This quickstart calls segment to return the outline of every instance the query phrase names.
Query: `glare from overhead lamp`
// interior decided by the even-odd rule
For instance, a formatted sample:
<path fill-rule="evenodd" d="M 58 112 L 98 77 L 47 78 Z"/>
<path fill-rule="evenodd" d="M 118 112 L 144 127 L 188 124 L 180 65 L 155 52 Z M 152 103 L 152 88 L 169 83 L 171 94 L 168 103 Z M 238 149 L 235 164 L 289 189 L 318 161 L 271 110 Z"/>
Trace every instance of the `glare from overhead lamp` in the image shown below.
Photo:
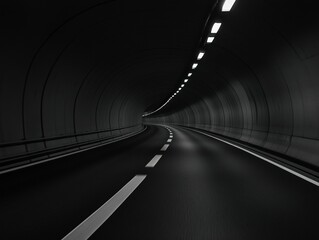
<path fill-rule="evenodd" d="M 211 30 L 211 33 L 217 33 L 221 25 L 221 23 L 214 23 L 214 24 Z"/>
<path fill-rule="evenodd" d="M 223 12 L 227 12 L 231 10 L 232 7 L 236 0 L 225 0 L 224 4 L 223 5 L 222 10 Z"/>
<path fill-rule="evenodd" d="M 202 51 L 200 52 L 199 53 L 197 58 L 198 60 L 202 59 L 203 55 L 204 57 L 204 52 Z"/>
<path fill-rule="evenodd" d="M 192 69 L 195 69 L 198 65 L 199 64 L 195 63 L 192 65 Z"/>
<path fill-rule="evenodd" d="M 182 89 L 181 86 L 178 90 L 180 91 Z"/>
<path fill-rule="evenodd" d="M 207 43 L 212 43 L 214 39 L 214 37 L 208 37 L 207 39 Z"/>
<path fill-rule="evenodd" d="M 186 85 L 182 84 L 181 87 L 184 87 Z"/>
<path fill-rule="evenodd" d="M 192 74 L 193 73 L 188 73 L 188 77 L 190 77 Z"/>
<path fill-rule="evenodd" d="M 184 83 L 187 83 L 188 81 L 188 79 L 186 79 L 185 78 Z"/>

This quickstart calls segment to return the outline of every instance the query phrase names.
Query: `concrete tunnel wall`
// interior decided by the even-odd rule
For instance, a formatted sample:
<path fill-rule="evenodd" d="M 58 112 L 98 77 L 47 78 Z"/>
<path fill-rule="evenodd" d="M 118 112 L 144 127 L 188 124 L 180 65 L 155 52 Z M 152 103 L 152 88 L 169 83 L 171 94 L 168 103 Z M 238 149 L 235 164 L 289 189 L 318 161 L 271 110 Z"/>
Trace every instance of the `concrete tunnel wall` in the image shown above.
<path fill-rule="evenodd" d="M 25 156 L 35 153 L 45 153 L 51 149 L 72 146 L 77 147 L 84 142 L 101 140 L 139 131 L 143 128 L 141 116 L 145 110 L 153 104 L 159 104 L 168 92 L 172 90 L 176 80 L 186 66 L 201 33 L 201 29 L 214 2 L 207 0 L 199 2 L 187 1 L 183 2 L 170 0 L 157 2 L 143 1 L 58 0 L 50 1 L 35 0 L 29 1 L 15 0 L 0 3 L 0 46 L 1 50 L 0 62 L 0 168 L 21 164 Z M 38 160 L 32 156 L 31 161 Z M 161 88 L 156 87 L 161 82 Z"/>
<path fill-rule="evenodd" d="M 125 81 L 119 77 L 119 72 L 128 72 L 126 64 L 110 68 L 106 67 L 112 64 L 115 53 L 111 51 L 101 43 L 106 36 L 105 32 L 99 35 L 99 27 L 105 27 L 103 14 L 108 13 L 111 19 L 113 15 L 109 12 L 115 8 L 105 4 L 79 15 L 75 21 L 70 20 L 59 26 L 60 19 L 55 19 L 50 16 L 44 16 L 45 12 L 40 5 L 32 7 L 39 7 L 42 11 L 31 11 L 28 20 L 32 22 L 21 26 L 21 22 L 16 23 L 15 28 L 7 27 L 7 38 L 2 39 L 2 52 L 3 60 L 1 65 L 3 74 L 0 89 L 1 93 L 0 142 L 4 146 L 0 148 L 0 157 L 4 159 L 55 147 L 84 142 L 90 140 L 113 137 L 142 129 L 140 116 L 143 111 L 135 101 L 134 94 L 124 87 Z M 6 8 L 16 15 L 10 19 L 17 17 L 21 18 L 21 12 Z M 20 9 L 26 15 L 25 9 Z M 39 17 L 44 22 L 39 22 Z M 74 8 L 74 12 L 80 11 Z M 54 20 L 58 23 L 49 22 Z"/>
<path fill-rule="evenodd" d="M 296 1 L 237 1 L 234 8 L 229 16 L 220 16 L 222 26 L 212 46 L 205 49 L 206 53 L 198 68 L 190 79 L 189 85 L 173 100 L 170 107 L 165 110 L 144 120 L 149 123 L 162 123 L 183 125 L 208 130 L 212 132 L 236 139 L 300 160 L 309 167 L 318 169 L 319 165 L 319 41 L 319 16 L 312 5 L 311 1 L 302 2 Z"/>

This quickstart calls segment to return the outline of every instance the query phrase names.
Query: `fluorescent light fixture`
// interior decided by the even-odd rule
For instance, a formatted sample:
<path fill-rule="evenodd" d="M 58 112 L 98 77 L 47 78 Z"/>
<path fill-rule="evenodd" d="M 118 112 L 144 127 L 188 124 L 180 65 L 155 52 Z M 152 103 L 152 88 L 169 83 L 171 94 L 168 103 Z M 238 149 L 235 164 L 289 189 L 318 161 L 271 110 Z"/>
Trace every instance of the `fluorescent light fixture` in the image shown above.
<path fill-rule="evenodd" d="M 215 23 L 214 24 L 211 30 L 211 33 L 217 33 L 221 25 L 221 23 L 217 23 L 219 22 Z"/>
<path fill-rule="evenodd" d="M 178 91 L 175 93 L 179 93 L 179 89 Z"/>
<path fill-rule="evenodd" d="M 181 86 L 178 90 L 180 91 L 181 90 Z"/>
<path fill-rule="evenodd" d="M 214 37 L 208 37 L 207 39 L 207 43 L 212 43 L 214 39 Z"/>
<path fill-rule="evenodd" d="M 195 63 L 192 65 L 192 69 L 195 69 L 198 65 L 199 64 Z"/>
<path fill-rule="evenodd" d="M 188 81 L 188 79 L 186 79 L 185 78 L 184 83 L 187 83 Z"/>
<path fill-rule="evenodd" d="M 188 77 L 190 77 L 192 74 L 193 73 L 188 73 Z"/>
<path fill-rule="evenodd" d="M 184 87 L 186 85 L 182 84 L 181 87 Z"/>
<path fill-rule="evenodd" d="M 204 56 L 204 52 L 202 51 L 200 52 L 199 53 L 197 59 L 199 60 Z"/>
<path fill-rule="evenodd" d="M 225 0 L 224 4 L 223 5 L 222 10 L 223 12 L 227 12 L 231 10 L 232 7 L 236 0 Z"/>

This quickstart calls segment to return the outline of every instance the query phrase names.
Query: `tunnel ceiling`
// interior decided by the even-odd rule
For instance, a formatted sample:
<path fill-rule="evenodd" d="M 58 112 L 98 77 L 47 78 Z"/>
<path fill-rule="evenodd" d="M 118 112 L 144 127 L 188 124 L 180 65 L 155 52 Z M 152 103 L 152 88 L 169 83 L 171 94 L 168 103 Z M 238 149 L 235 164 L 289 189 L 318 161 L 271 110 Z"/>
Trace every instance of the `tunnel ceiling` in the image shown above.
<path fill-rule="evenodd" d="M 9 1 L 1 6 L 2 18 L 7 21 L 1 21 L 6 33 L 7 44 L 16 46 L 15 52 L 11 52 L 11 59 L 6 59 L 9 73 L 14 64 L 19 64 L 21 71 L 13 76 L 8 76 L 18 81 L 22 89 L 37 85 L 38 89 L 34 89 L 32 94 L 41 94 L 48 85 L 53 84 L 58 92 L 62 90 L 76 92 L 83 81 L 92 81 L 92 85 L 99 88 L 104 88 L 106 84 L 108 91 L 134 99 L 142 104 L 144 109 L 156 107 L 161 103 L 174 88 L 188 65 L 200 38 L 207 17 L 216 1 L 181 1 L 177 0 L 157 1 L 69 1 Z M 69 80 L 72 89 L 64 82 Z M 12 51 L 12 49 L 4 49 L 4 51 Z M 21 51 L 24 52 L 21 60 Z M 23 87 L 22 81 L 26 82 Z"/>

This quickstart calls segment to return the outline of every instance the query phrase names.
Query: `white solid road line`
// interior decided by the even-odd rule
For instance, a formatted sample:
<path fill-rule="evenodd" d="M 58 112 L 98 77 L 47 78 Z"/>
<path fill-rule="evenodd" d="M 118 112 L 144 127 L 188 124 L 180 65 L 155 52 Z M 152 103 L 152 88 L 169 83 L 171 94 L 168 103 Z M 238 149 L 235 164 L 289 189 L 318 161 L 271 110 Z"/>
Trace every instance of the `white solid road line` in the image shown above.
<path fill-rule="evenodd" d="M 192 129 L 189 130 L 191 130 L 202 134 L 217 140 L 232 146 L 248 153 L 265 161 L 294 175 L 317 186 L 319 186 L 319 182 L 316 181 L 295 171 L 279 164 L 273 161 L 251 151 L 241 147 L 229 142 L 224 140 L 217 137 L 212 136 L 203 132 Z"/>
<path fill-rule="evenodd" d="M 147 167 L 154 167 L 160 159 L 162 156 L 163 155 L 155 155 L 152 159 L 146 166 Z"/>
<path fill-rule="evenodd" d="M 146 175 L 137 175 L 131 180 L 111 198 L 92 214 L 79 225 L 61 240 L 85 240 L 89 238 L 117 209 L 129 196 L 141 183 L 146 177 Z"/>
<path fill-rule="evenodd" d="M 161 147 L 161 151 L 166 151 L 169 146 L 169 144 L 164 144 L 162 148 Z"/>
<path fill-rule="evenodd" d="M 172 142 L 172 139 L 168 139 L 167 142 Z"/>

